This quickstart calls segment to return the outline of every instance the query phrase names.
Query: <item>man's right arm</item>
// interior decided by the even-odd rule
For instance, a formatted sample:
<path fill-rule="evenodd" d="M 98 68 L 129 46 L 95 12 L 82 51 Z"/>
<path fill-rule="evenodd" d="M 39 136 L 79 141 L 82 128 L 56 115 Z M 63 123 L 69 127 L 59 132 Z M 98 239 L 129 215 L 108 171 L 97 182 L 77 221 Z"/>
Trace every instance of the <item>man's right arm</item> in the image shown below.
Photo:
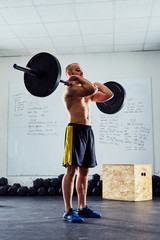
<path fill-rule="evenodd" d="M 96 88 L 91 82 L 86 79 L 82 77 L 77 75 L 74 75 L 70 77 L 66 83 L 70 83 L 71 84 L 72 82 L 72 85 L 68 86 L 67 89 L 68 94 L 72 96 L 76 96 L 83 97 L 91 95 L 95 93 L 96 89 Z"/>
<path fill-rule="evenodd" d="M 104 102 L 109 100 L 114 97 L 114 95 L 112 91 L 103 84 L 98 82 L 94 83 L 95 86 L 97 86 L 98 90 L 95 94 L 92 95 L 94 96 L 91 96 L 91 100 L 97 102 Z"/>

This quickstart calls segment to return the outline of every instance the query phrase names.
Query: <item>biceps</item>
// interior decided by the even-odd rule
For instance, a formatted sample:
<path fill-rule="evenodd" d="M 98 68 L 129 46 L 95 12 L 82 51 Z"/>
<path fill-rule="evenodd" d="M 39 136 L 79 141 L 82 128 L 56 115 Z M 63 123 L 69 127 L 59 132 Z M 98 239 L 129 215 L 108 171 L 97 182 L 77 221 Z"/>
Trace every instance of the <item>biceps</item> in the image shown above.
<path fill-rule="evenodd" d="M 97 102 L 104 102 L 111 99 L 113 97 L 109 94 L 106 94 L 99 91 L 97 93 L 92 96 L 91 100 Z"/>

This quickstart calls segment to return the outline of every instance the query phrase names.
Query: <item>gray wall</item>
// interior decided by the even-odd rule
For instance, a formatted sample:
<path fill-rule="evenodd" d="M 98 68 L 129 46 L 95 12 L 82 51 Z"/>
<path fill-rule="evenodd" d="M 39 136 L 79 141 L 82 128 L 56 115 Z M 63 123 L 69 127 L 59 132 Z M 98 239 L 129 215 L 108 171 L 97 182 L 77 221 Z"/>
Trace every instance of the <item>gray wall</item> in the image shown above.
<path fill-rule="evenodd" d="M 128 53 L 119 53 L 97 54 L 75 55 L 64 55 L 56 56 L 59 60 L 61 64 L 62 68 L 62 79 L 67 79 L 64 73 L 64 69 L 66 65 L 72 62 L 79 62 L 83 69 L 85 74 L 85 77 L 92 81 L 92 79 L 98 81 L 102 78 L 111 79 L 139 77 L 152 77 L 152 98 L 153 120 L 153 134 L 154 156 L 155 174 L 160 175 L 160 150 L 159 146 L 160 138 L 160 124 L 159 126 L 160 118 L 160 96 L 159 92 L 160 88 L 160 69 L 159 65 L 160 59 L 160 52 L 156 51 L 154 52 L 148 52 L 140 53 L 142 52 Z M 19 65 L 25 66 L 28 61 L 29 61 L 30 57 L 12 57 L 0 58 L 0 92 L 1 96 L 0 107 L 0 170 L 0 176 L 6 176 L 7 168 L 7 147 L 8 125 L 8 83 L 13 82 L 22 81 L 23 77 L 23 73 L 19 71 L 14 70 L 12 66 L 15 62 Z M 36 176 L 26 177 L 9 177 L 10 183 L 18 181 L 27 185 Z"/>

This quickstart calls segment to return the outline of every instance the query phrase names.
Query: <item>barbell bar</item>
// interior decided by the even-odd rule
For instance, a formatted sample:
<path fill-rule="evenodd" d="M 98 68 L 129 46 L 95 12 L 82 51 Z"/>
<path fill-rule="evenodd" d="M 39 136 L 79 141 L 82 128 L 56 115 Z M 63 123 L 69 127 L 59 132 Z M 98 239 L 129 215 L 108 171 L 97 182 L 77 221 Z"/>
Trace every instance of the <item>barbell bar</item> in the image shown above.
<path fill-rule="evenodd" d="M 14 68 L 18 70 L 20 70 L 26 73 L 35 77 L 41 77 L 41 75 L 37 74 L 39 73 L 29 68 L 25 67 L 26 68 L 16 65 L 18 64 L 14 64 L 13 67 Z M 61 80 L 59 81 L 67 85 L 66 82 L 67 81 Z"/>
<path fill-rule="evenodd" d="M 15 64 L 12 67 L 16 69 L 24 72 L 24 82 L 25 86 L 30 93 L 35 96 L 40 97 L 44 97 L 48 96 L 53 93 L 56 89 L 60 82 L 67 85 L 66 81 L 62 80 L 61 79 L 61 67 L 59 62 L 57 58 L 54 56 L 50 54 L 45 52 L 41 52 L 32 57 L 27 64 L 26 67 L 22 67 Z M 125 90 L 119 83 L 111 81 L 103 84 L 106 86 L 114 93 L 114 97 L 110 100 L 102 103 L 96 103 L 99 110 L 107 114 L 112 114 L 117 112 L 122 108 L 125 96 Z"/>

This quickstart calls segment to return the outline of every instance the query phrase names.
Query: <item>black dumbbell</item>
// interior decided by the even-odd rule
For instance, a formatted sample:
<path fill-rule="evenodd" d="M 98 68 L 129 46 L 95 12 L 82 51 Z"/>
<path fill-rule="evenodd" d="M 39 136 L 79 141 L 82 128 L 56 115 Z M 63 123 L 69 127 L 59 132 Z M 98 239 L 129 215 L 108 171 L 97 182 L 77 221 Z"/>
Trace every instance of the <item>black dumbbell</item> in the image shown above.
<path fill-rule="evenodd" d="M 8 184 L 8 179 L 3 177 L 1 178 L 0 179 L 0 186 L 4 186 Z"/>
<path fill-rule="evenodd" d="M 47 190 L 50 186 L 50 179 L 44 179 L 43 184 L 43 188 L 44 186 Z"/>
<path fill-rule="evenodd" d="M 17 193 L 17 187 L 13 185 L 14 186 L 10 186 L 8 189 L 8 195 L 13 196 L 15 196 Z"/>
<path fill-rule="evenodd" d="M 17 189 L 21 187 L 21 184 L 19 183 L 14 183 L 13 186 L 16 186 Z"/>
<path fill-rule="evenodd" d="M 160 188 L 160 181 L 157 182 L 157 187 Z"/>
<path fill-rule="evenodd" d="M 102 180 L 101 180 L 97 182 L 97 187 L 100 188 L 101 192 L 102 190 Z"/>
<path fill-rule="evenodd" d="M 96 174 L 94 174 L 93 176 L 92 174 L 92 179 L 96 182 L 100 181 L 100 175 Z"/>
<path fill-rule="evenodd" d="M 154 194 L 155 192 L 155 195 L 159 197 L 160 195 L 160 188 L 156 188 Z"/>
<path fill-rule="evenodd" d="M 38 188 L 37 192 L 39 196 L 45 196 L 47 193 L 47 189 L 45 187 L 42 187 Z"/>
<path fill-rule="evenodd" d="M 97 181 L 96 183 L 94 179 L 90 179 L 92 180 L 88 180 L 88 188 L 90 189 L 94 189 L 92 188 L 96 187 L 97 183 Z"/>
<path fill-rule="evenodd" d="M 50 186 L 52 187 L 59 188 L 60 184 L 60 180 L 59 182 L 58 178 L 53 178 L 51 179 L 50 180 Z"/>
<path fill-rule="evenodd" d="M 58 195 L 58 189 L 55 187 L 49 187 L 48 190 L 48 195 L 50 196 L 54 196 Z"/>
<path fill-rule="evenodd" d="M 36 188 L 32 186 L 33 187 L 29 187 L 28 191 L 28 195 L 31 196 L 36 196 L 37 194 L 37 189 Z"/>
<path fill-rule="evenodd" d="M 92 192 L 93 188 L 88 188 L 87 191 L 87 196 L 92 196 Z"/>
<path fill-rule="evenodd" d="M 58 191 L 58 195 L 60 196 L 64 196 L 63 195 L 62 187 L 60 187 Z"/>
<path fill-rule="evenodd" d="M 156 175 L 154 175 L 152 176 L 152 180 L 154 183 L 158 183 L 160 181 L 160 177 Z"/>
<path fill-rule="evenodd" d="M 101 192 L 99 187 L 94 187 L 92 191 L 92 195 L 94 196 L 98 196 L 101 195 Z"/>
<path fill-rule="evenodd" d="M 91 178 L 93 179 L 88 180 L 88 184 L 87 195 L 90 196 L 92 195 L 92 192 L 93 188 L 97 187 L 97 181 L 96 183 L 95 179 Z"/>
<path fill-rule="evenodd" d="M 64 174 L 61 174 L 58 176 L 58 180 L 61 184 L 64 176 Z"/>
<path fill-rule="evenodd" d="M 0 189 L 0 196 L 6 196 L 8 193 L 8 188 L 11 186 L 7 185 L 3 185 L 5 186 L 1 186 Z"/>
<path fill-rule="evenodd" d="M 28 187 L 26 186 L 21 186 L 21 187 L 17 189 L 17 196 L 26 196 L 28 193 Z"/>
<path fill-rule="evenodd" d="M 33 181 L 33 186 L 37 189 L 41 187 L 43 187 L 43 181 L 45 181 L 41 178 L 38 178 Z"/>

